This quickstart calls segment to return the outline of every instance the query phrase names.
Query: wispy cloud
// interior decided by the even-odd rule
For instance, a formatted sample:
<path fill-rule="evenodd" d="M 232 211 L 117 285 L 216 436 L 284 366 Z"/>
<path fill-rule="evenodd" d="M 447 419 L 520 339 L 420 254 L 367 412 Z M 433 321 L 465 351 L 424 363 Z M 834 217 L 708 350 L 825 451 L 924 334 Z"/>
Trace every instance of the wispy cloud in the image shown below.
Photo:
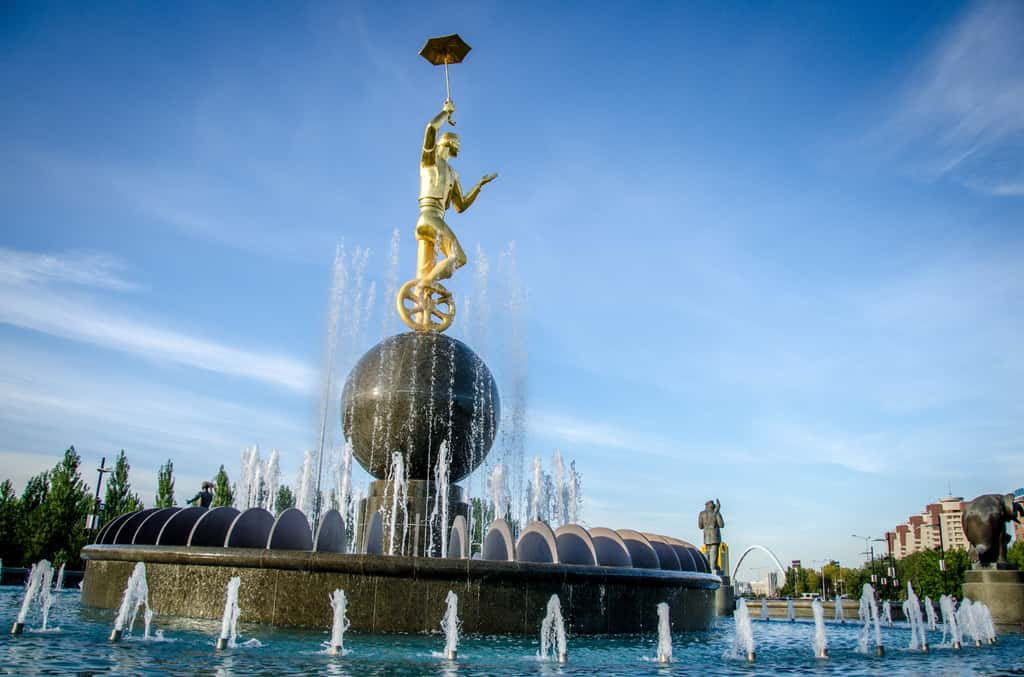
<path fill-rule="evenodd" d="M 532 433 L 551 438 L 567 445 L 583 445 L 602 448 L 631 450 L 640 453 L 662 456 L 681 455 L 682 450 L 678 450 L 667 440 L 637 431 L 633 431 L 611 424 L 549 411 L 539 410 L 530 412 L 528 419 L 530 428 Z"/>
<path fill-rule="evenodd" d="M 281 449 L 288 470 L 297 467 L 302 448 L 313 437 L 303 425 L 303 416 L 235 402 L 177 388 L 164 386 L 118 370 L 102 369 L 65 357 L 7 341 L 0 343 L 0 423 L 7 432 L 0 455 L 5 474 L 18 482 L 54 463 L 61 450 L 73 443 L 83 456 L 96 460 L 121 448 L 126 449 L 135 470 L 153 468 L 168 457 L 175 460 L 179 472 L 207 474 L 224 462 L 233 475 L 233 461 L 244 446 L 258 442 Z"/>
<path fill-rule="evenodd" d="M 95 252 L 70 252 L 60 255 L 19 251 L 0 247 L 0 285 L 23 285 L 33 283 L 61 283 L 121 291 L 138 289 L 139 285 L 122 276 L 128 267 L 124 262 L 107 254 Z"/>
<path fill-rule="evenodd" d="M 0 322 L 135 355 L 149 360 L 176 363 L 223 374 L 251 379 L 282 387 L 295 392 L 306 393 L 315 382 L 313 371 L 309 366 L 287 355 L 235 347 L 132 318 L 119 311 L 104 307 L 92 296 L 54 288 L 46 282 L 66 281 L 103 287 L 123 287 L 127 283 L 111 275 L 112 264 L 101 256 L 93 260 L 106 262 L 74 273 L 75 259 L 5 250 L 1 262 L 3 273 L 0 277 Z"/>
<path fill-rule="evenodd" d="M 902 94 L 898 108 L 881 131 L 881 140 L 918 174 L 929 180 L 949 176 L 974 189 L 994 195 L 1020 195 L 1024 166 L 1007 156 L 1020 152 L 1024 138 L 1024 55 L 1024 5 L 1018 2 L 989 2 L 977 3 L 947 32 L 919 66 Z"/>

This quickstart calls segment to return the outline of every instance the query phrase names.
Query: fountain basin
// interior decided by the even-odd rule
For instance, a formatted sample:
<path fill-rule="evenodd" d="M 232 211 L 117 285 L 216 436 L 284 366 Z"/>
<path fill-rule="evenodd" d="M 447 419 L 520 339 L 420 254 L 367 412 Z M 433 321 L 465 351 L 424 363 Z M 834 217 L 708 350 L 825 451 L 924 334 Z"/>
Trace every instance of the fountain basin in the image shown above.
<path fill-rule="evenodd" d="M 132 545 L 89 545 L 81 551 L 87 567 L 81 598 L 83 605 L 116 609 L 135 563 L 145 561 L 152 609 L 158 614 L 215 619 L 222 617 L 224 588 L 231 576 L 241 576 L 240 601 L 243 621 L 289 626 L 330 628 L 333 612 L 326 600 L 335 589 L 344 589 L 348 598 L 347 614 L 355 631 L 408 633 L 435 632 L 449 589 L 459 597 L 459 614 L 465 633 L 533 635 L 537 631 L 550 595 L 559 595 L 569 633 L 579 635 L 655 632 L 658 626 L 657 603 L 669 604 L 673 631 L 703 631 L 712 627 L 715 616 L 714 597 L 722 579 L 715 575 L 697 572 L 541 563 L 261 550 L 241 548 Z"/>

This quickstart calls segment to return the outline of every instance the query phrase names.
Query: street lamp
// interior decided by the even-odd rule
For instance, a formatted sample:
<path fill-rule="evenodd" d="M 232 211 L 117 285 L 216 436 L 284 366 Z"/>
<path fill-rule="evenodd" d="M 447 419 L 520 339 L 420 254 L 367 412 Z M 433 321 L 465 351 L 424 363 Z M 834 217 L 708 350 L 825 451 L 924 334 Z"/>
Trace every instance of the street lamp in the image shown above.
<path fill-rule="evenodd" d="M 873 546 L 871 543 L 885 541 L 886 539 L 862 536 L 854 534 L 851 537 L 865 540 L 865 554 L 869 554 L 870 560 L 870 577 L 872 584 L 876 584 L 878 580 L 875 572 Z"/>

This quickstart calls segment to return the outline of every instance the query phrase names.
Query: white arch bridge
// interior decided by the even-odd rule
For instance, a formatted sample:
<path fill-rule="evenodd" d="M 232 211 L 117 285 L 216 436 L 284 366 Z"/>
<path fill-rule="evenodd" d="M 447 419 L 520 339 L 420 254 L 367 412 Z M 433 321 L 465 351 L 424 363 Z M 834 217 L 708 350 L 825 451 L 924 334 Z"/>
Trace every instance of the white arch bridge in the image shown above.
<path fill-rule="evenodd" d="M 778 558 L 771 550 L 764 546 L 756 544 L 750 546 L 742 553 L 735 566 L 732 573 L 733 580 L 735 580 L 738 571 L 746 556 L 754 550 L 759 550 L 768 555 L 778 569 L 781 576 L 780 585 L 785 583 L 786 579 L 786 570 Z"/>

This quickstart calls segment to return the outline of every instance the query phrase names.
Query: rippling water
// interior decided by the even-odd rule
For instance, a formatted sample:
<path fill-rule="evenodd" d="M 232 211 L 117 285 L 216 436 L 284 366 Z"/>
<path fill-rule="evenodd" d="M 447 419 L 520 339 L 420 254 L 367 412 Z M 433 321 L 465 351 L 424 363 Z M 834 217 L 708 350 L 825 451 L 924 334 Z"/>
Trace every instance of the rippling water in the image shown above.
<path fill-rule="evenodd" d="M 536 660 L 539 637 L 468 637 L 460 641 L 457 662 L 450 663 L 439 656 L 445 645 L 439 626 L 444 609 L 438 609 L 438 635 L 365 635 L 354 628 L 345 635 L 345 648 L 351 652 L 343 657 L 324 654 L 320 645 L 329 638 L 329 627 L 320 632 L 241 624 L 239 642 L 255 639 L 260 643 L 220 652 L 213 649 L 220 622 L 156 616 L 152 626 L 163 633 L 163 641 L 143 641 L 134 637 L 115 644 L 106 641 L 114 620 L 114 611 L 81 607 L 77 591 L 61 592 L 51 612 L 50 623 L 60 631 L 41 633 L 28 631 L 18 638 L 7 634 L 17 614 L 23 592 L 20 587 L 0 587 L 0 674 L 237 675 L 652 675 L 769 675 L 792 674 L 839 675 L 921 675 L 929 677 L 972 675 L 1024 675 L 1024 637 L 1004 634 L 995 646 L 966 646 L 959 652 L 934 645 L 930 654 L 907 651 L 911 636 L 905 625 L 882 630 L 887 655 L 881 658 L 857 654 L 857 625 L 827 624 L 830 660 L 815 660 L 812 651 L 813 622 L 754 622 L 757 662 L 752 664 L 726 656 L 732 645 L 733 627 L 731 619 L 722 619 L 717 629 L 706 633 L 679 634 L 673 638 L 675 662 L 664 666 L 654 662 L 658 643 L 655 634 L 598 638 L 569 637 L 569 663 L 561 666 Z M 35 610 L 28 619 L 29 629 L 40 625 Z M 930 632 L 929 641 L 938 645 L 942 632 Z"/>

